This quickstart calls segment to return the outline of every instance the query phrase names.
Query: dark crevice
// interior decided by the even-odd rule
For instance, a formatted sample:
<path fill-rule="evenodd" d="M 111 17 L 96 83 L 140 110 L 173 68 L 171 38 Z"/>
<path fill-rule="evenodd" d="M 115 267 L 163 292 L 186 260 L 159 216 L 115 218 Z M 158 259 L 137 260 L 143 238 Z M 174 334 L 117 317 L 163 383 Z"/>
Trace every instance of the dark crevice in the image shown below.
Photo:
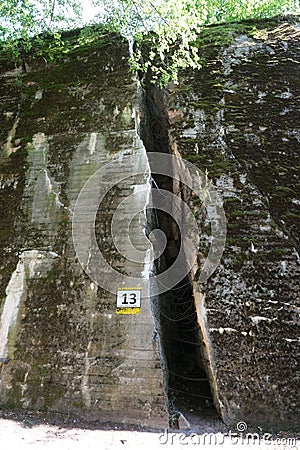
<path fill-rule="evenodd" d="M 189 419 L 190 414 L 209 423 L 218 419 L 211 390 L 203 349 L 204 341 L 198 321 L 191 277 L 187 274 L 178 284 L 168 291 L 152 299 L 152 306 L 161 348 L 161 354 L 164 370 L 170 426 L 174 428 L 179 428 L 179 418 L 181 412 Z M 140 129 L 141 137 L 148 152 L 174 153 L 169 131 L 170 127 L 167 112 L 167 99 L 164 91 L 156 87 L 147 80 L 141 96 L 141 105 L 142 113 Z M 158 228 L 163 231 L 167 239 L 166 247 L 162 255 L 155 261 L 154 274 L 159 274 L 170 268 L 176 259 L 180 249 L 180 225 L 167 213 L 156 208 L 154 203 L 151 217 L 148 217 L 149 231 Z M 152 173 L 152 189 L 162 189 L 173 192 L 173 180 L 169 177 Z"/>

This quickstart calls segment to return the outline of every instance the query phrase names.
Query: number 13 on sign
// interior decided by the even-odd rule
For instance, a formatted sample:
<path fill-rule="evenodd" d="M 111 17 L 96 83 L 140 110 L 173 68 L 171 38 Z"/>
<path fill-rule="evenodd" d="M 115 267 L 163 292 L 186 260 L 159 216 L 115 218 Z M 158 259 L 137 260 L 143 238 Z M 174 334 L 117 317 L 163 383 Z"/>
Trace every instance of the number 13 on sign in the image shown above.
<path fill-rule="evenodd" d="M 120 288 L 117 292 L 117 307 L 118 309 L 129 308 L 140 308 L 141 306 L 141 289 L 139 288 Z M 133 312 L 131 313 L 135 313 L 137 312 Z"/>

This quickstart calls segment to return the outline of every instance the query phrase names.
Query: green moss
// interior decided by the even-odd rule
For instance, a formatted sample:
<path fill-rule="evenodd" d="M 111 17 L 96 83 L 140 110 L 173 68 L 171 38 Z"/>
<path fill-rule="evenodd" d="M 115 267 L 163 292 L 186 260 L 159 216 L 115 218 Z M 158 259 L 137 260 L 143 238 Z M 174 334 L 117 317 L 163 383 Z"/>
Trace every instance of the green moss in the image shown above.
<path fill-rule="evenodd" d="M 233 258 L 232 257 L 231 263 L 233 266 L 241 268 L 240 267 L 242 266 L 246 259 L 247 259 L 245 254 L 242 254 L 238 255 Z"/>
<path fill-rule="evenodd" d="M 280 255 L 278 256 L 288 255 L 290 253 L 288 249 L 284 248 L 273 248 L 271 253 L 274 255 Z"/>
<path fill-rule="evenodd" d="M 194 108 L 197 109 L 202 109 L 212 111 L 210 112 L 214 113 L 224 108 L 224 105 L 220 104 L 212 105 L 212 104 L 208 99 L 207 101 L 203 100 L 204 101 L 195 101 L 189 102 L 189 105 Z"/>
<path fill-rule="evenodd" d="M 235 209 L 237 210 L 226 210 L 226 215 L 233 218 L 237 217 L 252 216 L 257 216 L 259 213 L 255 211 L 251 211 L 247 210 Z"/>
<path fill-rule="evenodd" d="M 193 199 L 193 205 L 196 206 L 202 203 L 202 202 L 198 196 L 197 198 Z"/>
<path fill-rule="evenodd" d="M 290 188 L 287 186 L 276 186 L 274 189 L 276 193 L 290 194 L 297 195 L 294 190 Z"/>
<path fill-rule="evenodd" d="M 83 410 L 85 405 L 84 405 L 83 401 L 74 401 L 73 404 L 74 407 L 78 409 Z"/>
<path fill-rule="evenodd" d="M 228 197 L 224 198 L 223 202 L 225 206 L 229 204 L 239 203 L 240 205 L 240 200 L 238 198 L 234 197 Z M 248 198 L 248 195 L 247 196 Z"/>
<path fill-rule="evenodd" d="M 201 30 L 197 43 L 198 47 L 223 47 L 230 46 L 235 37 L 241 34 L 245 34 L 257 40 L 265 40 L 268 36 L 268 30 L 279 24 L 278 23 L 278 18 L 273 18 L 264 20 L 258 19 L 251 19 L 238 22 L 234 22 L 208 26 Z"/>
<path fill-rule="evenodd" d="M 299 212 L 298 214 L 293 212 L 285 212 L 282 216 L 283 219 L 286 220 L 295 220 L 297 224 L 297 221 L 299 221 L 300 216 Z"/>

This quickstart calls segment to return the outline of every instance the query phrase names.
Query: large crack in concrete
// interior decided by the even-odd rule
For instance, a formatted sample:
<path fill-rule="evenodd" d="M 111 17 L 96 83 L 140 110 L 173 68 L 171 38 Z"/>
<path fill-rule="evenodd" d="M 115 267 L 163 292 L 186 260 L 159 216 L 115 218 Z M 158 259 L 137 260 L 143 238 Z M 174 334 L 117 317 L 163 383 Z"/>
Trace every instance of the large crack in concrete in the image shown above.
<path fill-rule="evenodd" d="M 216 381 L 212 362 L 209 338 L 205 325 L 205 309 L 203 302 L 199 301 L 199 293 L 193 282 L 193 275 L 189 273 L 171 289 L 159 295 L 152 297 L 152 306 L 160 347 L 161 359 L 164 376 L 170 428 L 183 428 L 221 430 L 224 425 L 220 420 L 220 407 L 218 398 Z M 177 155 L 176 148 L 169 134 L 170 124 L 168 116 L 166 92 L 156 87 L 150 81 L 146 80 L 140 96 L 141 122 L 139 131 L 147 152 L 174 154 L 174 148 Z M 171 267 L 178 255 L 181 241 L 180 224 L 167 213 L 155 208 L 154 202 L 152 212 L 148 214 L 149 230 L 159 229 L 166 235 L 166 246 L 160 257 L 155 260 L 153 270 L 154 275 L 158 275 Z M 174 180 L 164 175 L 152 173 L 152 189 L 163 189 L 175 194 Z M 176 192 L 185 202 L 192 193 L 187 193 L 187 189 L 181 189 L 181 193 Z M 196 306 L 196 296 L 199 304 Z"/>

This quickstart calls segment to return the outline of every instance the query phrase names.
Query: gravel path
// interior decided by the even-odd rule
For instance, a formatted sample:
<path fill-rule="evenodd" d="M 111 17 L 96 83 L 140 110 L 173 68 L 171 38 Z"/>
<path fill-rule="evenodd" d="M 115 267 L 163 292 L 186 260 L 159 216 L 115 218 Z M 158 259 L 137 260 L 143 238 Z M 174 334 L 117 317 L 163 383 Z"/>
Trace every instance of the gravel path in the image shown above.
<path fill-rule="evenodd" d="M 28 449 L 33 450 L 47 449 L 56 450 L 115 450 L 136 449 L 140 450 L 144 448 L 153 450 L 158 449 L 200 448 L 209 449 L 217 448 L 222 449 L 255 449 L 268 450 L 272 449 L 285 450 L 300 450 L 300 442 L 287 441 L 290 438 L 280 438 L 281 440 L 271 442 L 258 439 L 247 441 L 246 437 L 238 437 L 234 435 L 225 436 L 220 433 L 207 435 L 203 434 L 195 434 L 185 435 L 181 433 L 169 433 L 141 431 L 107 430 L 64 427 L 45 424 L 31 425 L 27 423 L 6 419 L 0 419 L 0 437 L 1 449 L 16 450 Z"/>

